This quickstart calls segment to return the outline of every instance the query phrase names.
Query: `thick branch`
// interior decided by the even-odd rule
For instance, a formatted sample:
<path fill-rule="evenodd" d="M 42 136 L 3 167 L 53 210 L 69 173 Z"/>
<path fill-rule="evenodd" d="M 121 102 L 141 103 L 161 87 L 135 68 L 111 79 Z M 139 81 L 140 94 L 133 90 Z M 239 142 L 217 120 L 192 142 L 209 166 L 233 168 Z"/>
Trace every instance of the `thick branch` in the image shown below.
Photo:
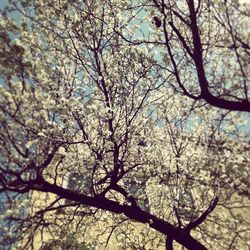
<path fill-rule="evenodd" d="M 166 240 L 166 250 L 173 250 L 173 239 L 171 237 L 167 237 Z"/>
<path fill-rule="evenodd" d="M 51 184 L 41 179 L 33 186 L 34 190 L 53 193 L 63 198 L 69 199 L 76 202 L 80 202 L 82 204 L 109 211 L 118 214 L 125 214 L 129 218 L 137 221 L 143 223 L 149 223 L 150 227 L 166 235 L 176 241 L 180 244 L 189 249 L 205 250 L 207 248 L 201 244 L 188 233 L 182 229 L 176 228 L 171 224 L 149 213 L 144 211 L 138 207 L 126 205 L 121 205 L 116 202 L 100 196 L 94 197 L 90 197 L 76 192 L 71 190 L 65 189 L 54 184 Z"/>
<path fill-rule="evenodd" d="M 235 111 L 250 112 L 250 102 L 248 101 L 230 101 L 222 99 L 213 95 L 207 90 L 208 91 L 203 90 L 201 97 L 203 99 L 208 103 L 213 106 L 216 107 L 233 111 Z M 203 84 L 199 85 L 202 86 L 202 85 Z"/>
<path fill-rule="evenodd" d="M 190 0 L 188 6 L 189 6 L 190 18 L 191 22 L 190 24 L 192 35 L 194 50 L 193 55 L 194 53 L 194 60 L 195 64 L 201 92 L 200 98 L 203 99 L 213 106 L 220 108 L 236 111 L 241 111 L 250 112 L 250 102 L 246 101 L 231 101 L 222 99 L 219 97 L 217 97 L 210 93 L 208 81 L 207 81 L 203 64 L 202 53 L 202 46 L 200 38 L 199 31 L 197 24 L 196 14 L 193 0 Z"/>

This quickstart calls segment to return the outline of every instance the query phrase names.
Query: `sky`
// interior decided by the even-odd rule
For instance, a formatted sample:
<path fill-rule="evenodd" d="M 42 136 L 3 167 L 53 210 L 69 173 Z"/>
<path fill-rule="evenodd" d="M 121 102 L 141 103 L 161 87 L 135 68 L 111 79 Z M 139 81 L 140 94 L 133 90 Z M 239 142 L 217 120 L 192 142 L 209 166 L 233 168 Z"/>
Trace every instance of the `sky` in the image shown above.
<path fill-rule="evenodd" d="M 7 5 L 8 5 L 8 0 L 0 0 L 0 9 Z"/>
<path fill-rule="evenodd" d="M 6 6 L 8 6 L 8 0 L 0 0 L 0 10 L 4 8 Z M 10 16 L 16 20 L 18 20 L 18 16 L 16 12 L 15 12 L 10 15 Z"/>

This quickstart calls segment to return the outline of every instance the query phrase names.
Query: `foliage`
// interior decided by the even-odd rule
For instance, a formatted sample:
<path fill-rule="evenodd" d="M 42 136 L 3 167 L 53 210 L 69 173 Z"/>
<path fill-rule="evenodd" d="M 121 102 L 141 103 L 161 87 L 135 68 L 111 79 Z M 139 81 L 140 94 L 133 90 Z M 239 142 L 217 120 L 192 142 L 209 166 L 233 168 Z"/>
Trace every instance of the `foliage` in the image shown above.
<path fill-rule="evenodd" d="M 0 217 L 7 226 L 4 231 L 16 233 L 19 243 L 14 247 L 25 250 L 32 245 L 45 249 L 55 244 L 74 249 L 75 240 L 92 250 L 116 244 L 118 249 L 159 249 L 166 244 L 167 249 L 183 246 L 189 249 L 248 249 L 247 236 L 250 230 L 247 210 L 249 206 L 249 137 L 244 128 L 249 118 L 243 111 L 250 111 L 248 98 L 249 92 L 249 41 L 249 6 L 240 4 L 236 1 L 161 1 L 127 1 L 107 0 L 103 1 L 39 0 L 12 0 L 2 12 L 0 23 L 0 72 L 1 76 L 0 95 L 0 146 L 1 150 L 0 183 L 0 193 L 8 195 L 13 192 L 19 196 L 29 194 L 29 200 L 20 198 L 10 199 L 10 208 Z M 19 22 L 10 17 L 11 12 L 20 13 Z M 28 209 L 25 216 L 18 216 L 20 207 Z"/>

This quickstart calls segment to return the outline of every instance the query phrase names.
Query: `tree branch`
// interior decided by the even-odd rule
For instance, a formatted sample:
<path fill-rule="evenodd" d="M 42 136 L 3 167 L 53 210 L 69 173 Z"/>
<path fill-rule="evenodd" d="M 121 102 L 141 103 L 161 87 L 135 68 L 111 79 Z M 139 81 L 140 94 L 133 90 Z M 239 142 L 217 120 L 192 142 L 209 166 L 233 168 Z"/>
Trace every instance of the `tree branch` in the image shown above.
<path fill-rule="evenodd" d="M 191 23 L 190 24 L 192 35 L 194 50 L 194 61 L 196 68 L 201 94 L 199 98 L 204 100 L 213 106 L 224 109 L 226 109 L 234 111 L 241 111 L 250 112 L 250 102 L 246 100 L 241 102 L 237 101 L 231 101 L 222 99 L 219 97 L 214 96 L 209 90 L 209 84 L 206 78 L 205 72 L 203 64 L 202 50 L 202 46 L 200 38 L 199 31 L 197 24 L 196 14 L 193 0 L 189 0 L 188 3 L 189 10 Z"/>
<path fill-rule="evenodd" d="M 54 184 L 51 184 L 45 180 L 39 179 L 32 189 L 43 192 L 48 192 L 53 193 L 63 198 L 69 199 L 76 202 L 80 202 L 81 204 L 98 208 L 112 212 L 118 214 L 124 214 L 129 218 L 137 221 L 143 223 L 149 223 L 150 227 L 166 235 L 179 243 L 188 249 L 192 249 L 203 250 L 208 249 L 195 239 L 188 233 L 182 229 L 176 228 L 171 224 L 149 213 L 144 211 L 138 207 L 133 206 L 129 205 L 122 205 L 117 202 L 108 199 L 104 197 L 96 196 L 98 197 L 90 197 L 80 193 L 60 187 Z"/>
<path fill-rule="evenodd" d="M 206 210 L 202 213 L 200 217 L 193 221 L 188 224 L 185 229 L 188 233 L 189 232 L 193 229 L 200 225 L 200 224 L 204 222 L 207 217 L 215 208 L 217 204 L 219 199 L 217 198 L 219 197 L 215 196 L 210 203 L 210 204 L 207 210 Z"/>
<path fill-rule="evenodd" d="M 165 247 L 166 245 L 166 250 L 173 250 L 173 239 L 170 237 L 166 237 L 166 243 Z"/>

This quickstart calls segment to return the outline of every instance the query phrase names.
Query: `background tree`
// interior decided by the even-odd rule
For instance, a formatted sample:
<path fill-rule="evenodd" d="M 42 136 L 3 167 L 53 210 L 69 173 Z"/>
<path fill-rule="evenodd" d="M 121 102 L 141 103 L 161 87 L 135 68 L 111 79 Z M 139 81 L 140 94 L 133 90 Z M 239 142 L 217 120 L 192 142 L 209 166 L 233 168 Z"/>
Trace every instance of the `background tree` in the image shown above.
<path fill-rule="evenodd" d="M 171 73 L 176 80 L 171 84 L 172 88 L 189 97 L 194 100 L 204 100 L 211 105 L 223 109 L 250 112 L 249 97 L 249 69 L 248 65 L 249 51 L 249 5 L 244 1 L 232 0 L 234 1 L 166 1 L 151 0 L 149 1 L 138 1 L 134 7 L 141 14 L 137 16 L 137 23 L 144 24 L 139 27 L 140 32 L 131 35 L 122 32 L 118 32 L 123 38 L 131 44 L 150 44 L 155 47 L 160 54 L 158 58 L 166 71 Z M 145 26 L 151 25 L 153 29 L 144 29 Z M 142 35 L 138 40 L 138 34 Z M 239 2 L 245 2 L 243 5 Z"/>
<path fill-rule="evenodd" d="M 154 44 L 162 47 L 162 56 L 168 59 L 165 66 L 174 76 L 176 80 L 172 87 L 194 100 L 204 100 L 211 105 L 228 110 L 250 111 L 249 94 L 249 69 L 248 65 L 249 55 L 249 4 L 241 4 L 237 1 L 162 1 L 154 0 L 148 2 L 155 6 L 155 11 L 151 6 L 146 8 L 149 12 L 152 19 L 155 14 L 161 19 L 163 24 L 161 30 L 157 30 L 156 34 L 152 33 L 152 37 L 149 41 Z"/>
<path fill-rule="evenodd" d="M 170 8 L 159 2 L 101 1 L 24 1 L 12 1 L 7 9 L 2 11 L 0 45 L 1 60 L 0 113 L 1 162 L 0 173 L 0 191 L 4 194 L 16 193 L 18 198 L 10 199 L 10 204 L 2 218 L 5 224 L 6 237 L 11 237 L 10 232 L 15 233 L 21 249 L 33 245 L 36 232 L 48 232 L 53 239 L 46 244 L 51 246 L 61 238 L 60 245 L 68 246 L 71 233 L 89 248 L 97 248 L 101 245 L 109 247 L 110 237 L 116 237 L 121 249 L 157 248 L 165 244 L 168 249 L 173 249 L 173 241 L 189 249 L 212 249 L 216 241 L 216 248 L 245 249 L 250 222 L 244 214 L 249 205 L 249 159 L 249 139 L 242 128 L 244 116 L 240 113 L 215 109 L 199 101 L 200 97 L 191 99 L 181 95 L 197 94 L 195 71 L 200 72 L 195 60 L 185 51 L 188 47 L 176 40 L 179 35 L 172 24 L 171 40 L 167 39 L 166 26 L 167 15 L 162 19 L 163 26 L 156 29 L 151 17 L 145 17 L 147 11 L 153 11 L 150 15 L 155 16 L 156 11 Z M 207 57 L 209 74 L 219 77 L 221 73 L 218 60 L 216 76 L 211 55 Z M 234 99 L 238 91 L 229 84 L 212 88 L 219 93 L 228 87 Z M 171 11 L 179 18 L 176 7 L 190 12 L 192 1 L 189 6 L 171 4 Z M 230 65 L 224 75 L 229 71 L 244 82 L 247 78 L 233 70 Z M 7 16 L 13 11 L 19 13 L 20 19 L 18 23 Z M 218 94 L 216 98 L 224 98 L 223 103 L 240 102 Z M 21 215 L 18 208 L 28 208 L 29 213 Z M 221 51 L 216 44 L 214 48 L 214 56 Z M 141 34 L 147 35 L 148 39 L 139 39 Z M 135 221 L 143 224 L 137 230 Z M 21 199 L 28 194 L 30 199 Z M 242 60 L 246 60 L 246 55 L 242 54 Z M 216 39 L 215 34 L 211 33 L 212 39 Z M 95 228 L 91 233 L 90 227 Z"/>

